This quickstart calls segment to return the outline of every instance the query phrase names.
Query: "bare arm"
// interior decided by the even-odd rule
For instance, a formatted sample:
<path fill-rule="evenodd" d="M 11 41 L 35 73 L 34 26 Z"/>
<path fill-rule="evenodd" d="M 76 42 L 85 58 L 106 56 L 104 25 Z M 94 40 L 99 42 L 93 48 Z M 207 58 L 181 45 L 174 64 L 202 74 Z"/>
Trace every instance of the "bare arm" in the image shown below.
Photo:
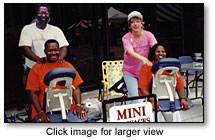
<path fill-rule="evenodd" d="M 152 65 L 152 63 L 146 58 L 138 54 L 132 50 L 128 50 L 127 53 L 128 55 L 135 59 L 139 60 L 143 62 L 143 64 Z"/>
<path fill-rule="evenodd" d="M 81 94 L 79 86 L 78 88 L 77 86 L 73 93 L 73 97 L 75 101 L 76 104 L 81 104 Z"/>
<path fill-rule="evenodd" d="M 67 46 L 64 46 L 60 48 L 59 62 L 63 62 L 67 55 Z"/>
<path fill-rule="evenodd" d="M 34 53 L 29 46 L 24 46 L 22 47 L 25 55 L 27 57 L 31 60 L 36 61 L 40 59 L 41 58 L 34 54 Z"/>
<path fill-rule="evenodd" d="M 78 117 L 82 119 L 84 119 L 86 116 L 86 112 L 82 109 L 80 105 L 81 105 L 81 94 L 79 86 L 78 88 L 77 86 L 73 93 L 73 97 L 75 101 L 76 105 L 74 112 L 75 115 L 77 111 L 78 115 Z"/>
<path fill-rule="evenodd" d="M 45 62 L 45 57 L 41 58 L 34 53 L 29 46 L 22 46 L 25 56 L 31 60 L 36 62 L 43 63 Z"/>
<path fill-rule="evenodd" d="M 144 96 L 150 95 L 150 93 L 148 92 L 149 91 L 143 88 L 139 88 L 139 90 L 142 94 Z M 154 99 L 152 98 L 147 99 L 152 103 L 153 109 L 154 110 L 155 110 L 154 105 Z M 159 102 L 158 104 L 157 102 L 157 107 L 160 108 Z"/>
<path fill-rule="evenodd" d="M 186 99 L 186 97 L 185 93 L 184 88 L 181 88 L 177 89 L 177 92 L 180 99 Z"/>
<path fill-rule="evenodd" d="M 143 88 L 139 88 L 139 90 L 142 94 L 144 96 L 150 95 L 150 93 L 148 92 L 149 91 Z"/>
<path fill-rule="evenodd" d="M 186 97 L 185 93 L 184 88 L 180 88 L 178 89 L 177 90 L 178 95 L 180 100 L 181 98 L 181 105 L 183 108 L 183 110 L 187 110 L 191 108 L 191 105 L 186 101 Z"/>
<path fill-rule="evenodd" d="M 40 104 L 39 97 L 39 91 L 35 91 L 31 90 L 30 94 L 33 105 L 35 108 L 38 114 L 38 122 L 49 122 L 50 121 L 47 114 L 46 114 Z"/>

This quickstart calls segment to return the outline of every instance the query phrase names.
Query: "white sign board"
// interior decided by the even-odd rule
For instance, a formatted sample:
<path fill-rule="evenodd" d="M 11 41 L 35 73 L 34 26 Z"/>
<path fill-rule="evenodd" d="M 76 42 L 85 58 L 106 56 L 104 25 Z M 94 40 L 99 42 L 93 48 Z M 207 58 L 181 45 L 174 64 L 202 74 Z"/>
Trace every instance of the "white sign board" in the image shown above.
<path fill-rule="evenodd" d="M 152 113 L 152 104 L 149 102 L 141 102 L 143 103 L 130 104 L 128 105 L 114 106 L 110 108 L 110 121 L 113 122 L 154 122 L 154 117 Z"/>

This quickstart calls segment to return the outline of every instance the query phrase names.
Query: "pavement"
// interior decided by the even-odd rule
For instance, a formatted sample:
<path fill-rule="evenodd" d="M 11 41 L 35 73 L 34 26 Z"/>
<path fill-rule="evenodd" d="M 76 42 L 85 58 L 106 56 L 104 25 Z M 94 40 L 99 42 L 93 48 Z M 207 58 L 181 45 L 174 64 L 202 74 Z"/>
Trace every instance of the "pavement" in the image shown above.
<path fill-rule="evenodd" d="M 192 101 L 194 105 L 190 110 L 184 111 L 180 111 L 181 116 L 182 120 L 182 122 L 204 122 L 204 108 L 202 104 L 202 99 L 194 99 L 196 100 L 192 100 Z M 97 100 L 98 98 L 98 96 L 99 90 L 94 90 L 92 91 L 87 92 L 83 93 L 82 94 L 82 100 L 84 101 L 88 99 L 92 99 Z M 18 114 L 19 113 L 25 112 L 25 110 L 24 109 L 20 110 L 18 110 L 15 108 L 11 109 L 5 110 L 5 112 L 7 116 L 11 116 L 12 113 Z M 189 95 L 191 96 L 195 93 L 194 92 Z M 17 122 L 22 122 L 19 120 L 17 120 Z M 102 122 L 101 118 L 99 121 L 100 122 Z M 24 120 L 25 118 L 26 117 L 28 116 L 24 116 Z"/>
<path fill-rule="evenodd" d="M 195 98 L 195 88 L 190 88 L 190 93 L 188 94 L 190 99 L 192 99 L 192 101 L 194 105 L 192 108 L 186 111 L 180 111 L 181 116 L 182 120 L 182 122 L 194 122 L 192 123 L 200 122 L 204 122 L 204 107 L 202 103 L 202 99 L 193 99 L 191 98 Z M 95 90 L 82 93 L 82 102 L 84 102 L 86 100 L 92 99 L 96 101 L 98 101 L 99 89 Z M 14 114 L 25 112 L 25 110 L 24 109 L 20 110 L 17 110 L 17 108 L 11 108 L 13 109 L 9 109 L 5 110 L 5 115 L 6 113 L 7 117 L 10 117 L 12 113 L 16 113 Z M 199 85 L 202 86 L 198 88 L 198 95 L 199 97 L 203 97 L 204 94 L 201 92 L 203 92 L 202 88 L 203 88 L 202 84 Z M 102 122 L 102 119 L 99 119 L 98 122 Z M 20 120 L 16 120 L 17 122 L 21 122 Z M 101 110 L 101 106 L 99 106 L 100 111 Z M 24 120 L 26 116 L 23 116 L 23 118 Z M 113 95 L 112 97 L 109 98 L 113 98 Z M 10 123 L 10 120 L 9 121 Z"/>
<path fill-rule="evenodd" d="M 202 97 L 198 99 L 193 99 L 191 98 L 195 98 L 195 89 L 190 89 L 189 97 L 191 100 L 193 104 L 193 107 L 190 109 L 186 111 L 180 111 L 182 122 L 204 122 L 204 107 L 202 103 L 202 99 L 201 98 L 203 97 L 202 92 L 202 87 L 198 89 L 198 97 Z M 98 99 L 98 96 L 99 90 L 95 90 L 93 91 L 87 92 L 82 94 L 82 98 L 85 100 L 86 99 Z M 108 98 L 114 98 L 112 97 L 114 96 L 110 97 Z"/>

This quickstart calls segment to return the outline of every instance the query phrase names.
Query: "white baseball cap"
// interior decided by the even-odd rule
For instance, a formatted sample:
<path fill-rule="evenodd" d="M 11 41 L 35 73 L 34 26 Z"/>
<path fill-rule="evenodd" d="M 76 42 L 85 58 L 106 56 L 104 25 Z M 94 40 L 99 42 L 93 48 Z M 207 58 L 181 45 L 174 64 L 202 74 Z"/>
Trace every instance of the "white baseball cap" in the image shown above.
<path fill-rule="evenodd" d="M 141 13 L 137 11 L 132 11 L 128 16 L 128 22 L 131 18 L 136 17 L 143 19 L 143 17 Z"/>

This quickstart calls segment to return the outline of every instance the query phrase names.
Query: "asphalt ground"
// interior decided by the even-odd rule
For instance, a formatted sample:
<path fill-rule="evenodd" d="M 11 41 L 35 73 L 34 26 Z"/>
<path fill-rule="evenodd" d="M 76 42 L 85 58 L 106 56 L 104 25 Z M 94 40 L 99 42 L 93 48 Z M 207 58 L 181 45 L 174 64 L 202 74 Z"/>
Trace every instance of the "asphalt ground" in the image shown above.
<path fill-rule="evenodd" d="M 199 84 L 200 87 L 198 89 L 198 97 L 202 97 L 199 99 L 192 99 L 195 98 L 195 88 L 190 88 L 189 97 L 192 101 L 193 103 L 193 107 L 190 109 L 186 111 L 180 111 L 182 122 L 204 122 L 204 106 L 202 102 L 204 100 L 200 99 L 203 97 L 204 94 L 203 93 L 202 87 L 203 89 L 202 83 Z M 93 99 L 94 101 L 97 100 L 98 100 L 99 90 L 99 89 L 95 90 L 82 93 L 82 102 L 86 101 L 87 100 Z M 16 108 L 13 108 L 5 110 L 5 114 L 9 117 L 14 113 L 14 114 L 23 113 L 25 112 L 25 109 L 19 110 Z M 117 96 L 110 96 L 108 98 L 114 98 Z M 102 118 L 99 120 L 96 121 L 101 122 L 102 122 Z M 25 116 L 21 117 L 24 119 L 27 117 Z M 17 122 L 21 122 L 20 120 L 16 120 Z M 101 106 L 98 107 L 101 109 Z M 107 97 L 105 97 L 106 100 Z M 10 123 L 10 120 L 9 121 Z"/>

